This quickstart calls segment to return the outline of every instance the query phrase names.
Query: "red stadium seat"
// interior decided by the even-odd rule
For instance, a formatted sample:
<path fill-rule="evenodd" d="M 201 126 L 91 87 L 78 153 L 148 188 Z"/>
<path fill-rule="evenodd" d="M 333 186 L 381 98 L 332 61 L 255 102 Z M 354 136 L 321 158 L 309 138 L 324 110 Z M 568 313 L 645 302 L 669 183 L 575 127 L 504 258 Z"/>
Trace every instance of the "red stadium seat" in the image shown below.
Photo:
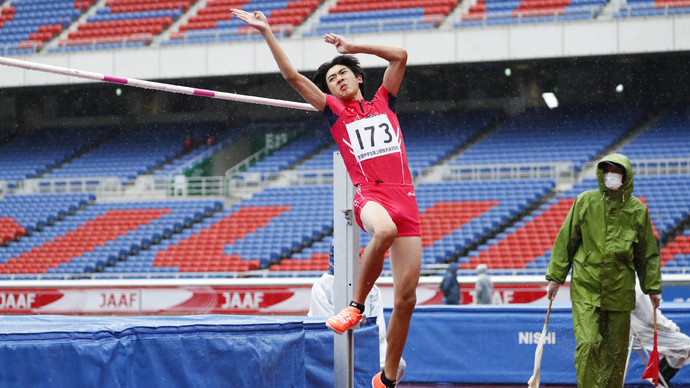
<path fill-rule="evenodd" d="M 259 260 L 244 260 L 238 255 L 228 255 L 224 252 L 226 244 L 230 244 L 238 238 L 242 238 L 248 233 L 262 227 L 273 218 L 290 209 L 290 206 L 272 206 L 270 207 L 245 207 L 205 229 L 174 245 L 169 246 L 167 250 L 159 251 L 154 262 L 154 266 L 162 267 L 173 266 L 179 266 L 181 272 L 195 272 L 206 271 L 202 268 L 209 267 L 209 262 L 214 262 L 213 271 L 245 271 L 258 269 L 260 265 Z"/>
<path fill-rule="evenodd" d="M 12 258 L 6 263 L 0 263 L 0 273 L 27 273 L 27 264 L 31 264 L 31 273 L 45 273 L 49 268 L 58 266 L 61 262 L 69 262 L 74 257 L 80 256 L 85 252 L 91 250 L 96 246 L 100 246 L 139 227 L 140 225 L 147 224 L 152 220 L 158 218 L 163 214 L 169 213 L 170 209 L 154 209 L 154 212 L 140 212 L 129 210 L 111 210 L 106 214 L 87 222 L 76 229 L 54 239 L 28 252 L 24 252 L 18 257 Z M 123 218 L 127 219 L 126 224 L 118 221 Z"/>
<path fill-rule="evenodd" d="M 543 255 L 552 246 L 560 227 L 553 224 L 547 227 L 545 220 L 556 219 L 564 219 L 575 199 L 561 199 L 558 204 L 553 205 L 531 221 L 520 227 L 503 239 L 499 240 L 496 245 L 490 245 L 487 250 L 480 251 L 479 256 L 471 258 L 470 262 L 461 264 L 462 269 L 472 269 L 481 263 L 485 263 L 491 268 L 524 268 L 527 262 L 533 262 L 535 257 Z"/>

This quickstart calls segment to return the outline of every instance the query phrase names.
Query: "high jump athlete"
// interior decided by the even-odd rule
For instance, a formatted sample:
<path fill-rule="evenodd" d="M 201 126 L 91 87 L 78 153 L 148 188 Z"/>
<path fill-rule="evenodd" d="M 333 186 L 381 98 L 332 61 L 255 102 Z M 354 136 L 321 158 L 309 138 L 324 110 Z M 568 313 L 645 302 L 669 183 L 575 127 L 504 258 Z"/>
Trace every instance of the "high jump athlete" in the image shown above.
<path fill-rule="evenodd" d="M 421 235 L 418 209 L 401 130 L 395 110 L 395 102 L 407 62 L 407 52 L 401 48 L 381 45 L 355 43 L 335 34 L 324 35 L 324 42 L 334 45 L 340 55 L 320 66 L 312 80 L 297 72 L 275 37 L 265 15 L 259 11 L 251 13 L 233 8 L 232 14 L 259 31 L 268 45 L 282 75 L 303 98 L 326 117 L 331 127 L 331 134 L 338 145 L 350 177 L 357 189 L 354 202 L 355 218 L 359 226 L 372 236 L 360 258 L 360 273 L 351 303 L 337 314 L 327 320 L 327 326 L 340 335 L 361 321 L 366 298 L 383 269 L 384 255 L 389 249 L 394 283 L 394 306 L 387 330 L 387 346 L 384 370 L 372 377 L 373 388 L 394 387 L 396 375 L 407 337 L 411 318 L 416 302 L 416 287 L 420 276 L 421 258 Z M 368 54 L 377 56 L 389 62 L 381 85 L 372 101 L 364 100 L 361 89 L 364 75 L 357 59 L 349 54 Z"/>

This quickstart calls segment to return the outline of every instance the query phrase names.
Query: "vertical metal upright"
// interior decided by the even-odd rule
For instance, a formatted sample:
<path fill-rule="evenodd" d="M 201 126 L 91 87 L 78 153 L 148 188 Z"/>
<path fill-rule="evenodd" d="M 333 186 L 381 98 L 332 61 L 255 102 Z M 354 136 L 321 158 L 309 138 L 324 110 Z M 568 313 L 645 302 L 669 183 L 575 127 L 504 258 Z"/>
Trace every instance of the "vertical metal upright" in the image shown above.
<path fill-rule="evenodd" d="M 359 229 L 354 218 L 354 212 L 353 205 L 355 189 L 346 170 L 342 157 L 339 152 L 334 152 L 333 158 L 334 174 L 334 208 L 334 235 L 333 239 L 334 249 L 334 288 L 333 292 L 334 311 L 337 312 L 348 305 L 352 298 L 359 271 Z M 354 388 L 354 339 L 353 330 L 348 330 L 344 335 L 334 335 L 334 388 Z"/>

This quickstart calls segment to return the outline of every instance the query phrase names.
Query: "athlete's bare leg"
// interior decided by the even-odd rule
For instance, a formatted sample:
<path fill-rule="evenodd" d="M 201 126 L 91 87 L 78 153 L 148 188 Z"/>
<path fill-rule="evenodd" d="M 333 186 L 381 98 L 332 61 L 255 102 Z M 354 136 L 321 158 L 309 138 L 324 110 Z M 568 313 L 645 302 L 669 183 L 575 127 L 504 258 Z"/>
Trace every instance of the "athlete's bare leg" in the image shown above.
<path fill-rule="evenodd" d="M 383 268 L 385 254 L 396 238 L 397 234 L 397 228 L 390 216 L 383 206 L 373 201 L 368 201 L 362 209 L 360 214 L 360 218 L 366 232 L 370 234 L 372 238 L 363 251 L 360 262 L 360 270 L 358 280 L 353 293 L 353 300 L 358 303 L 363 304 L 372 287 L 380 275 Z"/>
<path fill-rule="evenodd" d="M 390 252 L 394 286 L 394 306 L 387 330 L 387 346 L 385 365 L 385 373 L 388 378 L 395 379 L 407 337 L 411 318 L 416 302 L 416 289 L 420 274 L 421 260 L 421 237 L 397 237 L 397 228 L 387 212 L 379 203 L 369 201 L 363 208 L 360 215 L 365 230 L 372 235 L 372 239 L 363 252 L 361 260 L 360 272 L 353 298 L 358 303 L 363 303 L 381 272 L 383 267 L 385 253 L 390 247 Z"/>
<path fill-rule="evenodd" d="M 416 302 L 416 289 L 420 275 L 421 261 L 421 237 L 398 237 L 391 247 L 390 253 L 394 287 L 394 307 L 388 324 L 387 335 L 387 347 L 385 365 L 385 375 L 395 379 L 400 360 L 402 356 L 408 334 L 410 322 Z"/>

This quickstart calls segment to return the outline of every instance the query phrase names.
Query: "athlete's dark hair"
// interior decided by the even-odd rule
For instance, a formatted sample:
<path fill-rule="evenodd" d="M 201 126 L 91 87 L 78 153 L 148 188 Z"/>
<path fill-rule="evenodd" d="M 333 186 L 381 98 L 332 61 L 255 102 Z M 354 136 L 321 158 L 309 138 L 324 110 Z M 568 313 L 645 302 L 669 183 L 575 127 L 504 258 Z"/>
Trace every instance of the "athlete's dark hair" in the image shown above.
<path fill-rule="evenodd" d="M 334 58 L 331 61 L 323 63 L 317 70 L 312 79 L 312 80 L 319 88 L 322 92 L 330 94 L 326 78 L 328 72 L 334 65 L 342 65 L 348 68 L 357 76 L 361 76 L 364 81 L 364 73 L 357 58 L 351 55 L 341 55 Z"/>

